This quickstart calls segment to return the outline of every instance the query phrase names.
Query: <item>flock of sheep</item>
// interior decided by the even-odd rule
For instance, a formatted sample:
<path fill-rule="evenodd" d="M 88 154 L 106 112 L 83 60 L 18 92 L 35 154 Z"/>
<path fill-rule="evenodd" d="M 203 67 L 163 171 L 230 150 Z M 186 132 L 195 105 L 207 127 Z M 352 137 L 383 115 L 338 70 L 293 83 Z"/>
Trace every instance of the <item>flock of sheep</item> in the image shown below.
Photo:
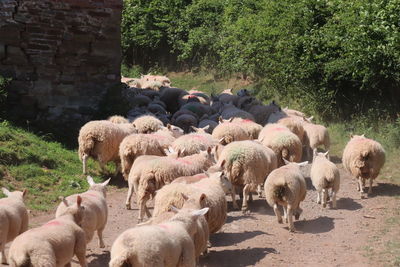
<path fill-rule="evenodd" d="M 209 235 L 221 229 L 227 217 L 227 194 L 231 195 L 233 208 L 237 210 L 236 192 L 242 197 L 242 212 L 248 212 L 248 201 L 252 199 L 252 192 L 257 192 L 273 209 L 279 223 L 287 222 L 290 231 L 295 231 L 293 216 L 298 220 L 302 211 L 300 204 L 307 194 L 305 178 L 300 169 L 309 162 L 300 162 L 303 156 L 312 161 L 311 180 L 317 192 L 317 201 L 325 207 L 330 199 L 332 208 L 336 208 L 336 195 L 340 186 L 340 177 L 338 167 L 329 160 L 328 150 L 330 143 L 328 131 L 324 126 L 315 124 L 301 112 L 289 109 L 281 109 L 275 102 L 265 105 L 251 96 L 245 88 L 234 95 L 231 90 L 226 90 L 217 96 L 210 96 L 198 91 L 186 91 L 171 87 L 168 77 L 147 75 L 133 81 L 135 86 L 126 90 L 126 97 L 131 100 L 132 108 L 127 117 L 113 116 L 107 120 L 91 121 L 82 127 L 79 134 L 79 157 L 83 163 L 83 172 L 87 173 L 87 161 L 89 157 L 99 162 L 102 168 L 112 160 L 129 184 L 126 201 L 126 208 L 131 209 L 131 198 L 134 192 L 139 210 L 138 225 L 121 233 L 112 246 L 109 266 L 195 266 L 201 254 L 206 253 L 209 246 Z M 2 263 L 7 263 L 4 247 L 7 242 L 12 242 L 7 260 L 11 266 L 70 266 L 71 258 L 76 254 L 81 266 L 86 266 L 86 245 L 97 231 L 99 246 L 105 247 L 102 236 L 107 220 L 106 186 L 110 180 L 97 184 L 88 176 L 89 190 L 63 199 L 59 205 L 54 219 L 39 227 L 28 230 L 28 216 L 24 203 L 26 192 L 2 190 L 8 196 L 0 200 L 0 249 L 2 253 Z M 363 198 L 366 179 L 370 181 L 368 194 L 372 192 L 372 182 L 377 176 L 385 161 L 385 153 L 380 143 L 362 136 L 352 136 L 343 153 L 343 165 L 358 181 L 358 190 Z M 147 203 L 152 197 L 154 201 L 153 215 L 147 208 Z M 318 152 L 317 148 L 323 145 L 326 152 Z M 149 220 L 143 221 L 146 214 Z M 283 220 L 280 205 L 284 213 Z"/>

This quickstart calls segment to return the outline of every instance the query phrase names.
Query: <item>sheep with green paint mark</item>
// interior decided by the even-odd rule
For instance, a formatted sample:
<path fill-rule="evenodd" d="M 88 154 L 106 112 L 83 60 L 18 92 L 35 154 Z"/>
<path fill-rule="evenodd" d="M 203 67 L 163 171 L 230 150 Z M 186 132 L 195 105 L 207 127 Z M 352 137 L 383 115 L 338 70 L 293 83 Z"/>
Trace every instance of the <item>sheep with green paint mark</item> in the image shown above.
<path fill-rule="evenodd" d="M 267 124 L 260 133 L 258 139 L 263 145 L 272 149 L 275 153 L 277 157 L 278 161 L 278 167 L 284 165 L 284 159 L 293 162 L 298 162 L 301 160 L 302 152 L 302 144 L 299 138 L 294 134 L 286 127 L 282 125 L 278 124 Z"/>
<path fill-rule="evenodd" d="M 263 184 L 268 174 L 277 167 L 277 160 L 273 151 L 259 143 L 254 141 L 249 141 L 241 141 L 233 142 L 225 146 L 218 159 L 217 165 L 221 165 L 223 161 L 225 163 L 223 168 L 228 178 L 234 186 L 243 186 L 243 199 L 242 210 L 245 211 L 248 209 L 247 202 L 248 196 L 252 191 L 256 191 L 259 185 Z M 236 210 L 239 208 L 236 202 L 235 195 L 235 187 L 232 187 L 232 196 L 233 206 Z"/>

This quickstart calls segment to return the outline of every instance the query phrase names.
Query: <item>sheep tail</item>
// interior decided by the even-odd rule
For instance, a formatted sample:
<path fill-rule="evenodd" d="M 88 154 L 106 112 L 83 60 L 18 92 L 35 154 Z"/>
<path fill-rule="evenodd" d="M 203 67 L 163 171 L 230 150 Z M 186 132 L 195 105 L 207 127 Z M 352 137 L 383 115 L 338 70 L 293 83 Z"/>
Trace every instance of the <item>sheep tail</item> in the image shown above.
<path fill-rule="evenodd" d="M 132 265 L 130 263 L 129 259 L 136 256 L 133 252 L 125 251 L 123 251 L 116 256 L 117 257 L 112 258 L 109 264 L 109 267 L 131 267 Z"/>
<path fill-rule="evenodd" d="M 288 160 L 289 156 L 289 150 L 287 148 L 283 148 L 281 153 L 282 159 L 284 159 Z"/>
<path fill-rule="evenodd" d="M 29 254 L 25 251 L 24 253 L 19 253 L 12 258 L 8 259 L 10 260 L 10 263 L 9 264 L 13 266 L 27 267 L 32 266 L 31 261 Z"/>
<path fill-rule="evenodd" d="M 242 165 L 235 161 L 232 164 L 230 171 L 230 175 L 231 183 L 234 184 L 240 183 L 240 180 L 239 180 L 243 175 L 243 170 Z"/>
<path fill-rule="evenodd" d="M 286 192 L 287 187 L 287 183 L 285 182 L 284 184 L 278 185 L 274 188 L 273 192 L 274 198 L 275 198 L 281 201 L 284 201 L 284 199 Z"/>

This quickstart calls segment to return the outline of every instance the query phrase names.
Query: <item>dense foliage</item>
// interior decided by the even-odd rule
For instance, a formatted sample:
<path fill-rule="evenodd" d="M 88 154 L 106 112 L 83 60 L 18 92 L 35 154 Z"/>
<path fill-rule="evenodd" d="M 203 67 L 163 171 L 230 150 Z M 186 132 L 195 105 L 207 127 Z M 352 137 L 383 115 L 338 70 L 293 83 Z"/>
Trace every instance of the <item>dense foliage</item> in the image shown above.
<path fill-rule="evenodd" d="M 319 112 L 322 117 L 329 118 L 337 115 L 344 117 L 350 114 L 371 109 L 393 111 L 399 108 L 400 90 L 400 0 L 343 1 L 339 0 L 302 0 L 296 1 L 284 0 L 280 1 L 268 0 L 176 0 L 172 1 L 150 0 L 126 0 L 123 18 L 123 45 L 127 64 L 139 64 L 146 68 L 157 66 L 169 69 L 179 66 L 189 68 L 212 67 L 222 74 L 240 73 L 244 76 L 250 76 L 258 82 L 258 93 L 265 98 L 275 97 L 294 106 L 298 105 L 307 111 Z"/>

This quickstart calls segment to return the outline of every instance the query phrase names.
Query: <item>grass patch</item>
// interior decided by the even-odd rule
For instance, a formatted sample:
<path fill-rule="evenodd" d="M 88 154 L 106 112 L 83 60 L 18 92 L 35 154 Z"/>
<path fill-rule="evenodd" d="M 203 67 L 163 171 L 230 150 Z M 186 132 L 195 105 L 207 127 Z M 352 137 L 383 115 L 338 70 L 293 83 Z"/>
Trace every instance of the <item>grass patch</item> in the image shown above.
<path fill-rule="evenodd" d="M 82 165 L 75 150 L 70 150 L 63 147 L 60 143 L 48 141 L 43 137 L 38 136 L 32 133 L 12 125 L 8 121 L 0 122 L 0 187 L 5 187 L 12 191 L 27 188 L 29 191 L 27 204 L 29 208 L 37 210 L 49 210 L 59 202 L 58 197 L 68 195 L 87 190 L 88 186 L 84 175 L 82 175 Z M 89 162 L 89 168 L 95 171 L 95 180 L 100 181 L 98 166 L 93 162 Z"/>

